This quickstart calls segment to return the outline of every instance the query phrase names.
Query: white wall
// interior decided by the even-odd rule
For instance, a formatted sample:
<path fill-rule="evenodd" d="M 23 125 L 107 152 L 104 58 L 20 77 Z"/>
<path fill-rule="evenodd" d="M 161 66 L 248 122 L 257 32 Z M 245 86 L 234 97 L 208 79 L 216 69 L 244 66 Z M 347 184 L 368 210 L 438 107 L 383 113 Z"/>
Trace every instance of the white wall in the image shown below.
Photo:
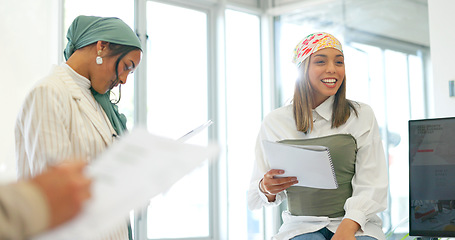
<path fill-rule="evenodd" d="M 453 12 L 455 8 L 455 1 L 447 0 L 428 0 L 430 35 L 430 42 L 432 63 L 433 75 L 433 102 L 434 116 L 430 117 L 455 117 L 455 97 L 449 97 L 449 80 L 455 80 L 455 32 L 453 29 Z"/>
<path fill-rule="evenodd" d="M 4 0 L 0 0 L 0 71 L 1 75 L 0 94 L 1 111 L 0 124 L 0 182 L 15 180 L 16 176 L 14 153 L 14 129 L 15 119 L 26 93 L 37 80 L 45 75 L 49 72 L 51 65 L 57 63 L 57 28 L 58 0 L 22 0 L 18 1 Z"/>

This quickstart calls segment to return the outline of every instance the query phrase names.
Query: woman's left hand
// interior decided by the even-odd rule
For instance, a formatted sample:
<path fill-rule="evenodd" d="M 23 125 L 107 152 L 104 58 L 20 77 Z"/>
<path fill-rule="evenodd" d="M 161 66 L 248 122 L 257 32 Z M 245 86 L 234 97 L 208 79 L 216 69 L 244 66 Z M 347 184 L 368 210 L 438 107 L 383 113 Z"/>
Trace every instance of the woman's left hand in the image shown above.
<path fill-rule="evenodd" d="M 338 227 L 334 235 L 331 240 L 355 240 L 355 233 L 359 230 L 360 226 L 358 223 L 350 219 L 344 218 Z"/>

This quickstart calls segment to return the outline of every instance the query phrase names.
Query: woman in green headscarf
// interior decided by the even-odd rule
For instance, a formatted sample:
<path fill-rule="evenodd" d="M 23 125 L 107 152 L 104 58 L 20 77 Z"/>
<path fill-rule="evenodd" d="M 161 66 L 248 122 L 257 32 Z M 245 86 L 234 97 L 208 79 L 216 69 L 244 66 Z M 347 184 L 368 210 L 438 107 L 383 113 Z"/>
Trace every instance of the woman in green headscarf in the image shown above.
<path fill-rule="evenodd" d="M 90 16 L 78 16 L 69 27 L 67 35 L 68 43 L 64 53 L 66 62 L 54 67 L 49 75 L 38 82 L 27 96 L 18 116 L 15 133 L 16 137 L 16 155 L 18 174 L 19 178 L 29 178 L 42 172 L 57 161 L 72 158 L 94 159 L 112 143 L 117 135 L 122 134 L 126 129 L 126 118 L 117 112 L 117 106 L 111 103 L 109 96 L 111 89 L 126 83 L 128 75 L 134 71 L 141 61 L 142 51 L 141 43 L 136 35 L 128 25 L 118 18 L 106 18 Z M 103 239 L 128 239 L 128 232 L 126 223 L 120 223 L 118 228 L 107 234 Z"/>

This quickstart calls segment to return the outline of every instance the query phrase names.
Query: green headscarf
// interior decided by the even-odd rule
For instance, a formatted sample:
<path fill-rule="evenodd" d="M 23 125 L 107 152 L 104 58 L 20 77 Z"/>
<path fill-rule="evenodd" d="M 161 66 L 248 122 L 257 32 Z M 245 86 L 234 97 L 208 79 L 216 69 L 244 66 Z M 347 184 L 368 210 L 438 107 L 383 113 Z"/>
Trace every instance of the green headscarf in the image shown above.
<path fill-rule="evenodd" d="M 67 35 L 68 43 L 64 51 L 64 55 L 66 60 L 78 49 L 99 41 L 104 41 L 117 44 L 137 47 L 142 50 L 142 47 L 139 39 L 132 29 L 125 23 L 121 19 L 113 17 L 101 17 L 80 15 L 74 19 L 68 30 Z"/>
<path fill-rule="evenodd" d="M 68 30 L 67 35 L 68 43 L 64 51 L 64 55 L 66 60 L 78 49 L 89 45 L 98 41 L 105 41 L 111 43 L 136 47 L 142 51 L 142 47 L 139 39 L 132 29 L 125 23 L 121 19 L 113 17 L 105 17 L 87 16 L 79 15 L 72 23 Z M 93 95 L 97 102 L 101 105 L 108 117 L 113 127 L 118 134 L 122 134 L 126 129 L 126 117 L 118 112 L 118 107 L 110 101 L 110 91 L 104 94 L 97 93 L 93 88 L 91 90 Z"/>
<path fill-rule="evenodd" d="M 102 107 L 116 132 L 120 135 L 127 131 L 126 125 L 127 119 L 125 115 L 118 112 L 118 106 L 110 101 L 110 91 L 104 94 L 101 94 L 97 92 L 92 88 L 91 87 L 91 91 L 93 95 L 96 100 Z"/>

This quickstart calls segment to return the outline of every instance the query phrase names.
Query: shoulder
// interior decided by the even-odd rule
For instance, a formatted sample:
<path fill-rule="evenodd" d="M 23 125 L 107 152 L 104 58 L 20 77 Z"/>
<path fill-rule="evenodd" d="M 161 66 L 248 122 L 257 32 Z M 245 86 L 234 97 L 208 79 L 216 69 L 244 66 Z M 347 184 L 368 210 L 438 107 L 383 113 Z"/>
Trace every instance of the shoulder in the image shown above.
<path fill-rule="evenodd" d="M 69 105 L 68 105 L 72 98 L 72 95 L 70 89 L 63 79 L 65 78 L 65 73 L 63 69 L 58 69 L 62 67 L 56 66 L 51 71 L 49 74 L 38 81 L 35 84 L 27 93 L 24 100 L 20 111 L 24 114 L 28 112 L 32 109 L 40 109 L 44 106 L 51 106 L 55 108 L 59 107 L 63 109 L 68 109 Z"/>
<path fill-rule="evenodd" d="M 48 75 L 39 80 L 31 89 L 28 95 L 29 96 L 42 95 L 42 97 L 47 98 L 66 95 L 70 93 L 69 90 L 68 81 L 64 80 L 69 77 L 61 66 L 54 66 Z"/>
<path fill-rule="evenodd" d="M 62 66 L 53 66 L 53 67 L 48 74 L 44 77 L 40 79 L 34 87 L 35 88 L 51 88 L 56 89 L 63 88 L 67 84 L 64 80 L 64 78 L 70 77 L 66 73 Z"/>
<path fill-rule="evenodd" d="M 263 122 L 266 123 L 274 123 L 287 122 L 290 120 L 294 121 L 293 120 L 293 110 L 292 105 L 285 105 L 287 106 L 280 107 L 272 111 L 266 115 Z"/>
<path fill-rule="evenodd" d="M 357 116 L 353 113 L 351 113 L 351 116 L 346 123 L 346 127 L 344 130 L 354 136 L 357 142 L 359 149 L 365 146 L 373 144 L 380 144 L 381 140 L 381 135 L 379 130 L 379 126 L 374 113 L 374 109 L 369 105 L 365 103 L 359 102 L 353 102 L 353 103 L 357 110 Z"/>
<path fill-rule="evenodd" d="M 265 138 L 270 139 L 278 139 L 287 138 L 291 135 L 294 135 L 296 131 L 297 133 L 294 117 L 292 105 L 287 105 L 276 109 L 267 114 L 262 123 L 261 128 L 261 132 Z"/>
<path fill-rule="evenodd" d="M 293 109 L 293 105 L 287 105 L 276 109 L 267 114 L 264 118 L 261 125 L 260 131 L 260 135 L 259 135 L 261 139 L 267 139 L 273 141 L 283 139 L 295 138 L 300 132 L 297 131 L 294 118 Z"/>
<path fill-rule="evenodd" d="M 357 117 L 360 118 L 365 119 L 370 118 L 374 119 L 375 117 L 374 112 L 370 105 L 367 104 L 362 102 L 349 100 L 350 101 L 357 113 Z M 355 116 L 355 113 L 352 113 L 350 117 Z"/>
<path fill-rule="evenodd" d="M 377 132 L 378 128 L 377 121 L 375 116 L 374 111 L 371 106 L 365 103 L 355 101 L 351 101 L 357 111 L 357 115 L 352 111 L 350 117 L 346 123 L 347 130 L 348 129 L 354 133 L 353 136 L 360 136 L 368 132 L 372 131 Z"/>

